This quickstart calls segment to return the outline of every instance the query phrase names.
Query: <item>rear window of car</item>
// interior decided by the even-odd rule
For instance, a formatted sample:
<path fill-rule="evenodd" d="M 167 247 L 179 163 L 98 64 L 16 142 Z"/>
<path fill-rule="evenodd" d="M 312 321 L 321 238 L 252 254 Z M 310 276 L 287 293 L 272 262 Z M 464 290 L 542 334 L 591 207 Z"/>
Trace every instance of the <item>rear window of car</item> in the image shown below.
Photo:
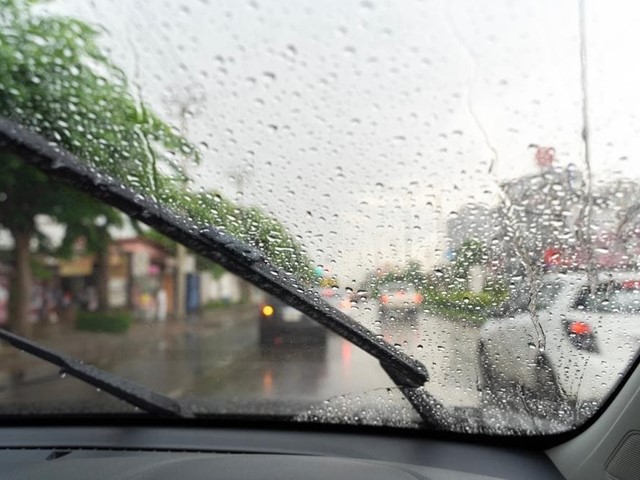
<path fill-rule="evenodd" d="M 582 289 L 574 305 L 574 308 L 603 313 L 640 313 L 640 282 L 634 281 L 629 281 L 625 282 L 606 282 L 597 284 L 593 293 L 587 285 Z"/>
<path fill-rule="evenodd" d="M 507 301 L 505 309 L 507 314 L 513 314 L 525 312 L 529 310 L 529 304 L 533 298 L 534 311 L 548 310 L 555 302 L 562 287 L 562 283 L 557 281 L 549 281 L 541 284 L 539 288 L 534 294 L 528 287 L 520 292 L 511 299 Z"/>

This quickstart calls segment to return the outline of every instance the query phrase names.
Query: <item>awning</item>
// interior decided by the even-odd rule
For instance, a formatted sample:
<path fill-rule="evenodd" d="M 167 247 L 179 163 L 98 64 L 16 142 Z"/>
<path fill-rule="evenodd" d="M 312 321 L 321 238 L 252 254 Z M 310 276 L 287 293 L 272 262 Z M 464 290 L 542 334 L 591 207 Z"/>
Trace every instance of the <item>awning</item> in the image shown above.
<path fill-rule="evenodd" d="M 88 276 L 93 274 L 94 258 L 93 256 L 84 256 L 68 260 L 60 260 L 58 265 L 59 269 L 58 272 L 61 277 L 71 277 Z"/>

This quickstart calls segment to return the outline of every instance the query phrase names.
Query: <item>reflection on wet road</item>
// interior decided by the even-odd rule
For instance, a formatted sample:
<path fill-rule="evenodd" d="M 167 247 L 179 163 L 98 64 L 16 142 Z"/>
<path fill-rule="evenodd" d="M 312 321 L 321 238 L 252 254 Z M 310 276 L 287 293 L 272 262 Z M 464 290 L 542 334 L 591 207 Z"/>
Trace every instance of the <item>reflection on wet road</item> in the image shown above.
<path fill-rule="evenodd" d="M 266 352 L 256 348 L 249 349 L 221 369 L 212 370 L 190 389 L 187 393 L 200 397 L 239 396 L 270 399 L 323 399 L 333 396 L 393 385 L 378 366 L 376 361 L 341 338 L 329 335 L 326 346 L 310 345 L 286 345 Z"/>
<path fill-rule="evenodd" d="M 359 321 L 377 333 L 381 333 L 388 342 L 399 346 L 407 353 L 411 355 L 426 366 L 430 377 L 427 388 L 433 395 L 446 405 L 455 406 L 469 406 L 478 405 L 480 400 L 478 386 L 479 367 L 477 353 L 477 346 L 479 331 L 478 327 L 430 315 L 419 315 L 416 319 L 399 317 L 391 320 L 379 319 L 372 309 L 353 310 L 349 313 Z"/>

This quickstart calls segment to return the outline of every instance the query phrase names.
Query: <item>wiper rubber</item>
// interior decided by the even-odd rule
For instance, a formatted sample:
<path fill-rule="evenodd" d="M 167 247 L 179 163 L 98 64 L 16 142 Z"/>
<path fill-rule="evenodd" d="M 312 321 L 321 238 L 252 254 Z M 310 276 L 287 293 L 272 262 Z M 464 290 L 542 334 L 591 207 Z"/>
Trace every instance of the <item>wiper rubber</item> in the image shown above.
<path fill-rule="evenodd" d="M 148 413 L 156 415 L 187 418 L 193 416 L 176 401 L 139 384 L 133 382 L 66 355 L 56 352 L 25 338 L 0 328 L 0 339 L 23 351 L 61 368 L 61 374 L 68 374 L 113 396 Z"/>
<path fill-rule="evenodd" d="M 424 365 L 385 341 L 341 311 L 322 300 L 316 292 L 289 281 L 287 274 L 274 267 L 259 250 L 213 227 L 201 228 L 185 217 L 125 186 L 119 181 L 95 170 L 62 148 L 53 145 L 43 137 L 5 118 L 0 118 L 0 148 L 14 153 L 28 163 L 78 189 L 107 203 L 203 256 L 219 264 L 229 271 L 270 294 L 275 295 L 304 314 L 373 356 L 394 372 L 394 382 L 400 387 L 421 387 L 429 378 Z"/>

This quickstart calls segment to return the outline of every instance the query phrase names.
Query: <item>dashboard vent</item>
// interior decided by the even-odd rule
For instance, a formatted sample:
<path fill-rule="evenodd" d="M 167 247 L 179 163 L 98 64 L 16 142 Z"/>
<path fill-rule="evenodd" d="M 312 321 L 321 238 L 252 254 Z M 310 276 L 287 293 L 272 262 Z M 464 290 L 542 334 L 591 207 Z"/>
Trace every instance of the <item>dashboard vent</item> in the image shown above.
<path fill-rule="evenodd" d="M 640 432 L 633 431 L 628 433 L 618 446 L 608 461 L 606 467 L 607 478 L 614 480 L 637 480 L 640 476 Z"/>

